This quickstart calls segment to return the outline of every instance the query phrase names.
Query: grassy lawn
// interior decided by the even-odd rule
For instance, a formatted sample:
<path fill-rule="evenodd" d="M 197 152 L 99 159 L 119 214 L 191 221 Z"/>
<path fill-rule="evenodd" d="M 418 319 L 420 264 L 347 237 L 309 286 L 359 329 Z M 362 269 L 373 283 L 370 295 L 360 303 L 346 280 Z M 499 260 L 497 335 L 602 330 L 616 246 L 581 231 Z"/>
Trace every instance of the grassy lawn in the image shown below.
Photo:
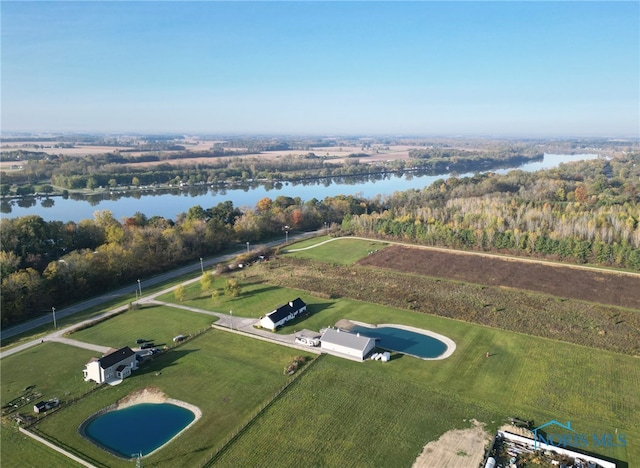
<path fill-rule="evenodd" d="M 156 345 L 172 344 L 172 338 L 180 334 L 189 335 L 208 327 L 218 318 L 211 316 L 169 307 L 157 305 L 146 305 L 141 309 L 128 311 L 91 327 L 73 333 L 70 337 L 77 340 L 117 348 L 128 346 L 137 346 L 135 342 L 138 338 L 154 341 Z"/>
<path fill-rule="evenodd" d="M 58 398 L 62 401 L 79 396 L 89 388 L 83 380 L 82 371 L 85 363 L 95 354 L 90 351 L 80 349 L 57 343 L 44 343 L 28 350 L 5 358 L 1 362 L 2 378 L 0 386 L 0 396 L 3 405 L 22 394 L 25 388 L 33 385 L 37 391 L 43 394 L 42 399 Z M 74 462 L 19 433 L 14 423 L 8 418 L 3 418 L 1 432 L 2 466 L 41 466 L 46 459 L 46 466 L 57 467 L 76 466 Z M 33 402 L 21 408 L 20 413 L 33 415 Z"/>
<path fill-rule="evenodd" d="M 290 246 L 282 253 L 299 258 L 310 259 L 327 263 L 348 265 L 354 263 L 360 259 L 367 256 L 370 252 L 379 250 L 385 248 L 389 244 L 378 241 L 345 238 L 333 240 L 327 236 L 323 236 L 312 239 L 303 241 Z M 308 248 L 308 250 L 304 250 L 293 252 L 291 250 L 303 249 Z M 323 244 L 321 243 L 328 240 L 331 240 Z M 309 248 L 316 245 L 317 247 Z"/>
<path fill-rule="evenodd" d="M 374 361 L 359 363 L 324 355 L 215 460 L 215 466 L 311 466 L 409 467 L 426 444 L 451 429 L 470 427 L 473 418 L 485 423 L 490 433 L 512 416 L 533 420 L 536 426 L 555 418 L 586 434 L 625 433 L 626 447 L 590 447 L 586 450 L 633 465 L 640 457 L 640 366 L 636 357 L 392 307 L 343 298 L 324 299 L 300 290 L 276 287 L 249 269 L 234 273 L 243 290 L 238 298 L 223 295 L 228 276 L 214 278 L 214 287 L 221 294 L 213 300 L 210 291 L 202 292 L 197 282 L 187 287 L 184 305 L 255 318 L 298 296 L 307 303 L 311 315 L 282 328 L 278 333 L 290 333 L 303 328 L 318 330 L 345 318 L 374 324 L 395 323 L 431 330 L 455 340 L 457 347 L 453 356 L 441 361 L 426 361 L 395 354 L 389 363 Z M 89 456 L 97 465 L 130 466 L 132 462 L 122 462 L 92 445 L 76 433 L 82 420 L 137 389 L 156 386 L 171 397 L 199 406 L 204 417 L 180 438 L 144 461 L 146 466 L 199 466 L 288 381 L 282 370 L 300 351 L 221 331 L 211 330 L 164 354 L 116 387 L 105 387 L 39 423 L 40 430 Z M 77 395 L 91 385 L 82 381 L 82 367 L 93 353 L 59 344 L 47 343 L 2 360 L 2 400 L 19 395 L 28 384 L 46 390 L 45 397 Z M 169 307 L 159 306 L 126 313 L 70 336 L 74 339 L 110 346 L 132 345 L 137 338 L 155 339 L 156 343 L 170 342 L 172 336 L 193 332 L 209 326 L 216 318 Z M 315 249 L 289 254 L 336 264 L 350 264 L 385 244 L 350 239 L 331 242 Z M 27 453 L 24 464 L 34 466 L 46 457 L 48 467 L 66 465 L 56 455 L 11 430 L 2 430 L 2 464 L 20 466 L 10 462 Z M 172 292 L 159 299 L 177 303 Z M 291 247 L 315 244 L 317 238 Z M 363 298 L 372 293 L 363 286 Z"/>
<path fill-rule="evenodd" d="M 281 288 L 266 284 L 251 275 L 251 270 L 240 272 L 235 275 L 242 289 L 240 296 L 234 298 L 224 294 L 224 287 L 229 276 L 220 277 L 215 275 L 213 282 L 213 288 L 218 290 L 219 296 L 212 300 L 212 291 L 201 292 L 200 282 L 196 282 L 185 287 L 185 299 L 183 303 L 176 300 L 174 293 L 169 293 L 157 298 L 161 301 L 192 306 L 205 310 L 226 313 L 232 310 L 234 316 L 257 318 L 298 297 L 302 297 L 305 302 L 309 303 L 314 300 L 306 293 L 295 289 Z"/>
<path fill-rule="evenodd" d="M 470 427 L 469 419 L 474 418 L 487 424 L 491 432 L 513 415 L 532 420 L 538 425 L 552 419 L 568 421 L 582 433 L 626 433 L 628 447 L 589 449 L 605 456 L 625 461 L 640 460 L 640 432 L 637 426 L 640 409 L 637 387 L 640 380 L 640 367 L 635 358 L 559 342 L 449 320 L 397 311 L 395 321 L 431 329 L 453 338 L 458 346 L 454 355 L 443 361 L 423 361 L 406 356 L 397 358 L 386 364 L 371 360 L 361 364 L 327 356 L 300 379 L 290 391 L 255 422 L 216 462 L 215 466 L 255 466 L 265 460 L 276 466 L 297 466 L 302 459 L 310 466 L 410 466 L 426 442 L 436 439 L 447 430 Z M 388 312 L 372 307 L 368 312 L 358 311 L 351 318 L 388 321 Z M 484 356 L 487 349 L 493 354 L 489 359 Z"/>
<path fill-rule="evenodd" d="M 306 354 L 300 351 L 224 332 L 210 331 L 161 356 L 116 387 L 105 387 L 74 405 L 44 420 L 39 426 L 40 430 L 68 445 L 75 447 L 97 463 L 112 466 L 131 466 L 131 462 L 121 461 L 97 448 L 78 434 L 77 428 L 87 417 L 135 390 L 151 386 L 159 388 L 169 396 L 198 406 L 204 415 L 191 429 L 158 453 L 145 459 L 145 466 L 197 466 L 247 420 L 262 405 L 267 402 L 289 379 L 283 373 L 284 368 L 295 356 Z"/>

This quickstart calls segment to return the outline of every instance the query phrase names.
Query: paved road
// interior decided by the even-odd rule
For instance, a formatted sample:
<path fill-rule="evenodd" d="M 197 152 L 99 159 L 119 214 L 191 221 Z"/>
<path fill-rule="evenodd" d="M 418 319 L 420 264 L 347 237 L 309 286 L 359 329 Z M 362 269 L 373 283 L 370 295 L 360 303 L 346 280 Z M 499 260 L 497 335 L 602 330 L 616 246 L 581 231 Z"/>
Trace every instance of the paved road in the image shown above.
<path fill-rule="evenodd" d="M 92 350 L 103 353 L 110 348 L 91 344 L 65 338 L 63 337 L 77 328 L 89 323 L 118 313 L 128 308 L 128 304 L 93 316 L 83 321 L 55 331 L 43 337 L 23 343 L 0 353 L 0 359 L 22 351 L 46 341 L 55 341 Z M 132 292 L 132 286 L 125 287 L 60 310 L 56 310 L 56 319 L 67 317 L 86 309 L 112 300 L 135 295 L 135 284 Z M 185 274 L 200 270 L 201 264 L 197 262 L 145 280 L 141 282 L 142 294 L 145 288 Z M 255 320 L 241 317 L 231 317 L 227 314 L 212 312 L 198 309 L 197 312 L 218 316 L 221 320 L 218 324 L 224 327 L 239 329 L 253 328 Z M 7 338 L 49 323 L 53 324 L 53 315 L 38 318 L 2 331 L 2 337 Z M 230 261 L 240 253 L 244 253 L 244 249 L 233 253 L 212 258 L 203 261 L 203 268 L 209 268 L 219 263 Z M 174 289 L 177 285 L 162 290 L 141 298 L 138 302 L 156 302 L 155 298 Z M 289 236 L 292 241 L 317 235 L 316 231 Z M 268 248 L 274 247 L 282 243 L 281 239 L 264 244 Z M 182 283 L 186 285 L 200 280 L 199 276 Z M 191 309 L 185 306 L 177 306 L 171 303 L 171 307 L 181 307 Z"/>
<path fill-rule="evenodd" d="M 100 305 L 113 300 L 121 300 L 129 296 L 133 301 L 139 284 L 132 284 L 93 298 L 62 309 L 56 309 L 55 314 L 57 320 L 75 314 L 92 307 Z M 201 269 L 200 261 L 150 278 L 144 279 L 140 283 L 143 295 L 146 288 L 172 279 L 181 275 L 194 272 Z M 2 338 L 9 338 L 47 324 L 53 324 L 53 313 L 23 323 L 6 329 L 1 331 Z M 238 255 L 244 253 L 244 249 L 229 254 L 203 260 L 203 268 L 209 268 L 219 263 L 230 261 Z M 317 235 L 319 232 L 302 233 L 288 236 L 291 242 L 300 239 Z M 283 240 L 276 240 L 262 245 L 271 248 L 281 244 Z"/>

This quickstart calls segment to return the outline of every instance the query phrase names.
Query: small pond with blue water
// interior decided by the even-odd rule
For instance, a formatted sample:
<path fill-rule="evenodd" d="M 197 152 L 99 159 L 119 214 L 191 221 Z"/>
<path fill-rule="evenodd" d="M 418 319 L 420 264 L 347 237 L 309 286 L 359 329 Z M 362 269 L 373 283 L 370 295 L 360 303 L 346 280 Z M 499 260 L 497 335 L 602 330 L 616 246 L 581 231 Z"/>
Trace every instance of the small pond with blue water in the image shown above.
<path fill-rule="evenodd" d="M 356 325 L 349 329 L 350 332 L 377 339 L 376 344 L 377 347 L 388 351 L 393 351 L 425 359 L 433 359 L 438 357 L 445 353 L 448 348 L 447 344 L 438 339 L 428 335 L 408 330 L 386 326 L 373 328 Z"/>
<path fill-rule="evenodd" d="M 104 413 L 91 420 L 82 430 L 84 436 L 101 447 L 121 456 L 128 458 L 147 455 L 166 443 L 191 423 L 196 417 L 193 412 L 185 408 L 169 403 L 141 403 L 121 409 Z"/>

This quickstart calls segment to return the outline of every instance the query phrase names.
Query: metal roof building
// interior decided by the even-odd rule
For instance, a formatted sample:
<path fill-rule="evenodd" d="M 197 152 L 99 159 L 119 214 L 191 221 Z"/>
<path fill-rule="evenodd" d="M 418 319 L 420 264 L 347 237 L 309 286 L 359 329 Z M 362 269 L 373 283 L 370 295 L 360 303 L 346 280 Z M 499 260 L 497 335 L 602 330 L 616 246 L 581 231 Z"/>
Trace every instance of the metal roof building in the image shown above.
<path fill-rule="evenodd" d="M 375 348 L 375 339 L 339 330 L 340 329 L 327 328 L 320 339 L 321 345 L 321 349 L 324 351 L 362 360 Z"/>

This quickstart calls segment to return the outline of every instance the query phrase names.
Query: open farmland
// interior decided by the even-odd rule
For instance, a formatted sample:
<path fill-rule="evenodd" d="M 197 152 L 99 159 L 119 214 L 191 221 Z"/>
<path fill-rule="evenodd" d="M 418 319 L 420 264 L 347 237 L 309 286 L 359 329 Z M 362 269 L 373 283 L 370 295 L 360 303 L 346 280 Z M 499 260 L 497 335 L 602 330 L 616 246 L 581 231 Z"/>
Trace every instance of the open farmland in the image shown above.
<path fill-rule="evenodd" d="M 214 300 L 195 283 L 188 287 L 183 304 L 211 310 L 234 309 L 234 315 L 254 315 L 297 294 L 313 308 L 311 316 L 281 329 L 282 334 L 305 328 L 316 330 L 344 319 L 374 323 L 395 323 L 430 330 L 453 339 L 458 347 L 452 356 L 442 361 L 424 361 L 394 353 L 390 363 L 371 361 L 357 363 L 326 355 L 312 365 L 266 410 L 253 419 L 253 415 L 287 380 L 281 370 L 293 356 L 304 352 L 213 329 L 162 355 L 117 387 L 105 387 L 41 422 L 39 430 L 90 457 L 97 465 L 130 466 L 132 462 L 120 462 L 78 436 L 76 427 L 91 413 L 132 392 L 156 386 L 169 396 L 200 406 L 204 418 L 169 446 L 144 460 L 146 466 L 202 466 L 245 422 L 251 422 L 212 462 L 212 466 L 299 466 L 301 461 L 314 466 L 410 467 L 425 445 L 450 430 L 470 428 L 475 418 L 491 433 L 513 415 L 541 423 L 553 419 L 570 422 L 583 433 L 625 433 L 628 445 L 588 450 L 622 462 L 640 459 L 640 433 L 636 423 L 640 414 L 640 400 L 635 390 L 640 384 L 640 368 L 635 357 L 594 348 L 620 344 L 617 332 L 600 334 L 590 325 L 579 327 L 583 320 L 618 313 L 617 320 L 630 320 L 637 312 L 504 288 L 440 279 L 355 264 L 359 257 L 371 258 L 382 245 L 366 240 L 345 239 L 328 242 L 320 248 L 286 254 L 231 274 L 242 285 L 242 293 L 234 298 L 222 296 Z M 125 330 L 127 342 L 136 334 L 162 327 L 163 310 L 168 319 L 200 317 L 188 311 L 160 307 L 130 311 L 86 330 L 82 340 L 100 343 L 118 330 Z M 546 329 L 565 326 L 563 341 L 586 337 L 585 346 L 499 329 L 518 325 L 537 330 L 536 314 L 549 321 Z M 441 317 L 432 311 L 436 303 L 448 314 L 461 313 L 467 322 L 499 318 L 491 327 Z M 17 441 L 9 450 L 13 461 L 31 445 L 12 432 L 3 436 L 3 441 Z M 213 288 L 223 288 L 227 275 L 216 277 Z M 30 355 L 19 353 L 12 374 Z M 61 362 L 76 376 L 78 364 Z M 318 298 L 308 291 L 331 294 L 331 298 Z M 352 253 L 348 260 L 330 251 Z M 31 380 L 30 371 L 19 377 L 25 382 Z M 315 261 L 313 253 L 330 262 Z M 515 304 L 527 313 L 518 315 Z M 59 350 L 75 350 L 59 344 Z M 461 467 L 467 459 L 460 454 Z"/>
<path fill-rule="evenodd" d="M 474 283 L 432 276 L 427 276 L 360 264 L 351 265 L 329 264 L 311 259 L 295 258 L 300 252 L 280 256 L 279 260 L 254 268 L 252 274 L 263 275 L 263 281 L 281 286 L 316 292 L 331 296 L 355 299 L 504 329 L 634 355 L 640 355 L 640 313 L 634 309 L 569 299 L 536 292 L 483 284 L 480 276 Z M 407 257 L 407 269 L 418 263 L 421 250 L 415 248 L 415 255 Z M 633 277 L 627 293 L 633 295 L 638 280 Z M 368 242 L 363 240 L 341 239 L 331 243 Z M 384 254 L 392 248 L 388 247 L 365 258 Z M 305 250 L 305 256 L 310 257 L 315 249 Z M 454 260 L 461 255 L 452 252 L 449 256 Z M 575 271 L 567 266 L 567 273 Z"/>
<path fill-rule="evenodd" d="M 518 259 L 489 256 L 472 255 L 453 251 L 447 252 L 436 250 L 393 246 L 361 259 L 359 263 L 364 266 L 370 266 L 434 277 L 438 277 L 480 284 L 533 291 L 551 295 L 636 309 L 640 309 L 640 274 L 626 274 L 603 270 L 584 270 L 562 265 L 538 262 L 524 262 Z"/>

